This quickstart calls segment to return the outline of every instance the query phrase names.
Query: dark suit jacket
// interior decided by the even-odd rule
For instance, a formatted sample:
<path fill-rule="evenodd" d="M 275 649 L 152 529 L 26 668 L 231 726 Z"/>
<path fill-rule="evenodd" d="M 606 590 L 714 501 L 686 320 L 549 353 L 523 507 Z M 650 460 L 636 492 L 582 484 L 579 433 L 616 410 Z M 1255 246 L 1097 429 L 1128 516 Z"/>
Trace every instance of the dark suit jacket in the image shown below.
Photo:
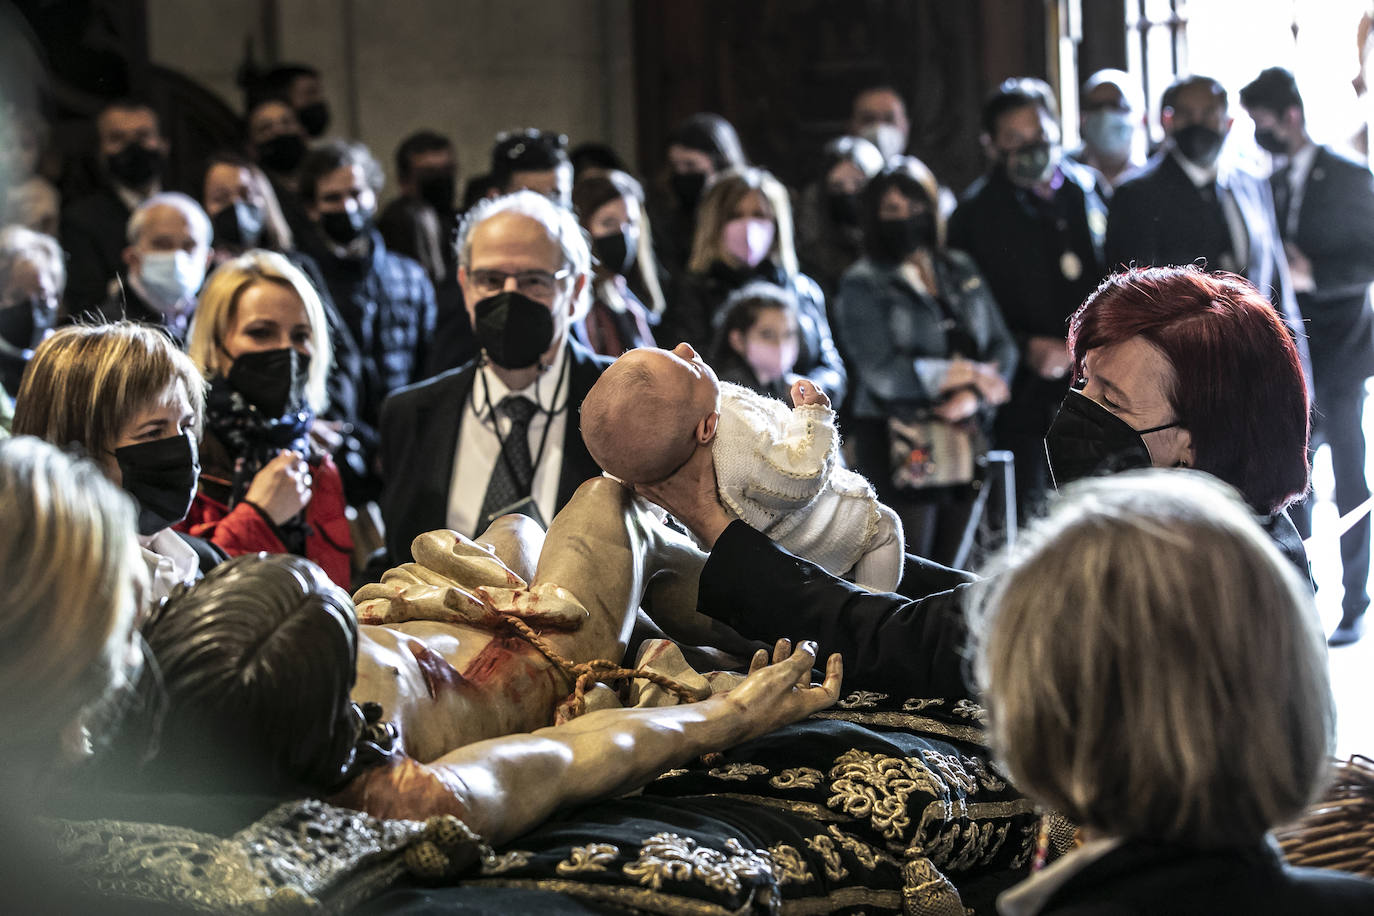
<path fill-rule="evenodd" d="M 1286 206 L 1280 206 L 1279 225 L 1285 241 L 1292 242 L 1312 262 L 1316 291 L 1298 295 L 1299 306 L 1306 322 L 1315 375 L 1320 384 L 1328 379 L 1358 384 L 1374 372 L 1374 319 L 1367 298 L 1374 275 L 1374 178 L 1368 168 L 1324 146 L 1318 149 L 1304 187 L 1294 236 L 1287 232 Z M 1289 174 L 1285 168 L 1270 178 L 1276 202 L 1286 198 Z"/>
<path fill-rule="evenodd" d="M 1049 897 L 1039 914 L 1113 914 L 1123 916 L 1167 913 L 1176 916 L 1198 916 L 1220 914 L 1244 914 L 1248 916 L 1338 916 L 1374 913 L 1374 881 L 1331 870 L 1285 867 L 1274 850 L 1259 842 L 1252 847 L 1206 850 L 1136 841 L 1126 843 L 1084 867 Z"/>
<path fill-rule="evenodd" d="M 1200 230 L 1209 218 L 1208 207 L 1221 207 L 1219 202 L 1207 202 L 1169 151 L 1157 154 L 1143 168 L 1116 188 L 1111 201 L 1106 242 L 1107 263 L 1110 270 L 1134 263 L 1140 266 L 1188 265 L 1200 257 L 1216 257 L 1205 249 Z M 1248 257 L 1240 272 L 1270 298 L 1294 334 L 1309 378 L 1310 366 L 1305 333 L 1275 221 L 1269 183 L 1238 170 L 1222 170 L 1216 183 L 1234 198 L 1246 228 L 1248 240 Z M 1207 268 L 1215 270 L 1220 265 L 1210 262 Z"/>
<path fill-rule="evenodd" d="M 78 315 L 101 304 L 106 297 L 108 283 L 122 267 L 121 253 L 126 246 L 126 226 L 131 212 L 110 187 L 102 187 L 86 195 L 75 199 L 63 209 L 60 226 L 61 244 L 68 256 L 64 305 L 67 315 Z"/>
<path fill-rule="evenodd" d="M 461 367 L 393 393 L 382 405 L 379 446 L 384 482 L 381 504 L 391 565 L 411 561 L 410 545 L 418 534 L 447 527 L 446 515 L 465 406 L 478 371 L 477 359 Z M 569 395 L 556 509 L 561 509 L 583 482 L 602 473 L 590 455 L 581 437 L 578 413 L 583 399 L 611 360 L 594 355 L 570 339 Z M 475 485 L 486 487 L 485 479 Z"/>

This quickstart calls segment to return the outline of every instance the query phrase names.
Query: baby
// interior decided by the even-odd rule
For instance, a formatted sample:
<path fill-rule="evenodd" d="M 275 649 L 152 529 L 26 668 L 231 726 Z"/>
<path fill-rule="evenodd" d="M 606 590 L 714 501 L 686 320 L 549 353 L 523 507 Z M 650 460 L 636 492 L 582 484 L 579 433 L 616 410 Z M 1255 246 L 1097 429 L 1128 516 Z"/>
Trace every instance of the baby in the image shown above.
<path fill-rule="evenodd" d="M 794 553 L 872 590 L 893 591 L 899 582 L 905 557 L 901 524 L 894 511 L 878 502 L 870 482 L 839 464 L 837 429 L 828 397 L 807 380 L 796 381 L 791 390 L 794 408 L 731 383 L 723 383 L 685 342 L 671 351 L 653 348 L 630 350 L 607 369 L 589 392 L 581 408 L 582 437 L 593 458 L 609 474 L 632 485 L 662 482 L 685 464 L 697 447 L 711 447 L 721 502 L 734 515 Z"/>

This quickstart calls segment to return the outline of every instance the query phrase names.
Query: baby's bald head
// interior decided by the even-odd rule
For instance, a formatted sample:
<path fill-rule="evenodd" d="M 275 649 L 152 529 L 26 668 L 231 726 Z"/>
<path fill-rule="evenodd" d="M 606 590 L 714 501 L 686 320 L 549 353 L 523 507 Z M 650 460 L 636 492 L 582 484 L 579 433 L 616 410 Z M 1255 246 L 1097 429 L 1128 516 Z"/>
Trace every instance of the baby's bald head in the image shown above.
<path fill-rule="evenodd" d="M 687 461 L 696 447 L 708 443 L 714 434 L 719 391 L 714 373 L 684 344 L 672 352 L 651 347 L 628 351 L 607 368 L 585 398 L 581 408 L 581 430 L 586 447 L 602 469 L 629 484 L 651 484 L 667 478 Z"/>

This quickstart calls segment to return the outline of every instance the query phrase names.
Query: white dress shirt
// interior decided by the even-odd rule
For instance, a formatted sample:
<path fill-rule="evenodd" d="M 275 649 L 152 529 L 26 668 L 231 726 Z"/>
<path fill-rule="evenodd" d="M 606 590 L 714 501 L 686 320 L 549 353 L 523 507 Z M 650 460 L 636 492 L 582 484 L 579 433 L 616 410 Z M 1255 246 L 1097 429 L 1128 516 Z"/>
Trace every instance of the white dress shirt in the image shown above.
<path fill-rule="evenodd" d="M 571 371 L 569 349 L 565 343 L 555 361 L 532 385 L 513 393 L 487 364 L 479 367 L 469 396 L 464 404 L 458 443 L 454 458 L 446 521 L 448 527 L 470 537 L 479 535 L 488 526 L 480 516 L 489 481 L 500 455 L 501 445 L 511 426 L 510 419 L 499 414 L 493 419 L 493 411 L 508 394 L 523 395 L 536 403 L 540 409 L 532 417 L 528 433 L 531 460 L 534 464 L 534 477 L 531 494 L 545 524 L 551 522 L 555 511 L 562 464 Z"/>

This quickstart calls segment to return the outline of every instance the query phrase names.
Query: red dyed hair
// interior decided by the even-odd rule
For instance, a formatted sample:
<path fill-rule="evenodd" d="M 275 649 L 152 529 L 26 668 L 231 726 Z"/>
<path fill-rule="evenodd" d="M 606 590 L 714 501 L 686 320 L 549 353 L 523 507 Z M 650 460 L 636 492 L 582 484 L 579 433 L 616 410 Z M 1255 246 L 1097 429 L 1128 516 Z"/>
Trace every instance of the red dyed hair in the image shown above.
<path fill-rule="evenodd" d="M 1068 340 L 1079 378 L 1087 351 L 1141 337 L 1161 350 L 1175 369 L 1175 384 L 1167 396 L 1180 425 L 1190 432 L 1196 467 L 1236 487 L 1257 512 L 1273 514 L 1304 494 L 1308 486 L 1309 398 L 1297 348 L 1287 328 L 1266 297 L 1240 276 L 1187 266 L 1134 268 L 1109 276 L 1072 316 Z"/>

